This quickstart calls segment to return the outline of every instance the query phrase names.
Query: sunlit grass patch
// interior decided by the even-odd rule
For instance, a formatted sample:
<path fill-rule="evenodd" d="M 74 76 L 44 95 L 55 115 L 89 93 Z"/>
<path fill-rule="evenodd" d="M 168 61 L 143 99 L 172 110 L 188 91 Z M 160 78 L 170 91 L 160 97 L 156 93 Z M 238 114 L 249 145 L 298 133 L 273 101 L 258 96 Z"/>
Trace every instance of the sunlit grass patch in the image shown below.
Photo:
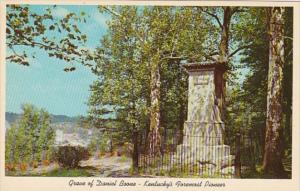
<path fill-rule="evenodd" d="M 91 174 L 88 170 L 84 169 L 56 169 L 47 173 L 42 174 L 42 176 L 59 177 L 86 177 L 91 176 Z"/>

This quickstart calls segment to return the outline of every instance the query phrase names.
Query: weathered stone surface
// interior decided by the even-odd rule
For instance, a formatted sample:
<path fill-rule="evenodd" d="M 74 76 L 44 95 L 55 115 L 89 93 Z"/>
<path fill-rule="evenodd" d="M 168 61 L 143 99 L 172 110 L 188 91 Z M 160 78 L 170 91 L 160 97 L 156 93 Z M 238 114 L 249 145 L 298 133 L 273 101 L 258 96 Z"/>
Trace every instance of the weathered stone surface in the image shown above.
<path fill-rule="evenodd" d="M 173 160 L 182 163 L 192 165 L 198 165 L 202 169 L 206 169 L 208 173 L 220 174 L 232 167 L 234 160 L 234 156 L 230 155 L 230 148 L 228 145 L 224 145 L 224 137 L 223 137 L 225 126 L 222 120 L 223 101 L 223 89 L 225 81 L 224 82 L 223 75 L 225 70 L 224 65 L 218 64 L 189 64 L 184 67 L 188 70 L 189 76 L 189 85 L 188 108 L 188 115 L 187 120 L 184 125 L 184 131 L 183 144 L 178 146 L 176 155 Z M 231 170 L 230 173 L 234 171 Z"/>
<path fill-rule="evenodd" d="M 183 144 L 186 145 L 218 145 L 223 144 L 223 134 L 224 124 L 219 122 L 217 123 L 211 123 L 191 122 L 185 122 L 184 131 L 184 135 Z"/>
<path fill-rule="evenodd" d="M 188 108 L 188 113 L 187 120 L 184 127 L 184 135 L 188 137 L 189 136 L 199 136 L 214 137 L 219 138 L 221 141 L 225 125 L 222 120 L 222 102 L 224 81 L 223 78 L 224 68 L 219 64 L 204 65 L 198 64 L 190 64 L 186 66 L 189 73 Z M 207 144 L 222 144 L 218 142 L 206 143 Z"/>

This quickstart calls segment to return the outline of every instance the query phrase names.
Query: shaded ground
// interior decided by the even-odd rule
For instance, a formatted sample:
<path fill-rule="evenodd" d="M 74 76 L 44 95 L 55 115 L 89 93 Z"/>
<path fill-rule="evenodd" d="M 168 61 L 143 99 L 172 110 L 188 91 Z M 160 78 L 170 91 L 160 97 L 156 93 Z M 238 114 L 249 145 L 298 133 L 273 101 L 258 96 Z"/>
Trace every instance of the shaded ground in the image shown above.
<path fill-rule="evenodd" d="M 97 159 L 93 157 L 85 161 L 81 161 L 80 166 L 75 169 L 66 169 L 60 168 L 57 163 L 52 163 L 48 166 L 39 166 L 36 168 L 29 168 L 25 171 L 18 171 L 20 170 L 14 171 L 6 172 L 6 175 L 11 176 L 49 176 L 62 177 L 66 177 L 71 176 L 69 177 L 78 176 L 87 177 L 91 176 L 100 177 L 126 177 L 130 176 L 131 158 L 123 156 L 119 157 L 117 156 L 113 156 L 109 157 L 104 157 Z"/>

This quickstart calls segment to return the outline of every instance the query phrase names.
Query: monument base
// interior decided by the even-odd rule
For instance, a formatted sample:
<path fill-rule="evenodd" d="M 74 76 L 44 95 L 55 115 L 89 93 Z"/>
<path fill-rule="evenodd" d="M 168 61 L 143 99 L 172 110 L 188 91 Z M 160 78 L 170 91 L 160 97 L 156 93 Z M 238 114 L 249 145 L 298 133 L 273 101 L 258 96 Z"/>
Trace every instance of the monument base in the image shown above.
<path fill-rule="evenodd" d="M 209 123 L 205 122 L 185 122 L 183 144 L 177 146 L 176 153 L 173 161 L 178 164 L 185 166 L 192 170 L 197 169 L 197 172 L 213 177 L 224 176 L 232 177 L 234 174 L 234 156 L 230 154 L 230 146 L 224 144 L 223 135 L 224 123 L 220 122 L 213 122 Z"/>
<path fill-rule="evenodd" d="M 208 176 L 225 176 L 232 177 L 234 174 L 234 159 L 235 159 L 234 155 L 230 155 L 230 147 L 227 145 L 222 145 L 200 146 L 178 145 L 176 154 L 173 159 L 173 162 L 184 166 L 186 168 L 193 171 L 196 169 L 197 172 L 203 175 L 204 174 Z"/>
<path fill-rule="evenodd" d="M 234 161 L 234 156 L 230 154 L 230 147 L 227 145 L 204 146 L 192 146 L 194 147 L 184 145 L 181 145 L 177 146 L 177 153 L 176 151 L 179 160 L 185 161 L 187 163 L 200 163 L 198 164 L 205 163 L 209 163 L 214 164 L 218 166 L 224 167 L 232 165 Z"/>

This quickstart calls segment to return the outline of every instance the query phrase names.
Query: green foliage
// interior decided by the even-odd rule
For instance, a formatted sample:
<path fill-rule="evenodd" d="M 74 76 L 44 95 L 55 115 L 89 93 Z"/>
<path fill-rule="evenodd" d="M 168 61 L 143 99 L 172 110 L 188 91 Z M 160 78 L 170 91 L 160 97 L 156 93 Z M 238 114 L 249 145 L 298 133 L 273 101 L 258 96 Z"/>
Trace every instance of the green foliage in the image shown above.
<path fill-rule="evenodd" d="M 247 17 L 251 20 L 250 24 L 248 25 L 249 31 L 245 31 L 242 39 L 246 45 L 251 43 L 251 48 L 243 50 L 241 53 L 241 63 L 238 67 L 242 68 L 242 70 L 249 71 L 243 84 L 237 83 L 232 87 L 229 93 L 227 93 L 228 96 L 226 116 L 227 126 L 226 132 L 227 136 L 232 139 L 227 142 L 233 143 L 235 132 L 240 132 L 244 136 L 251 138 L 255 147 L 255 156 L 257 156 L 257 163 L 262 160 L 264 136 L 265 132 L 266 105 L 268 66 L 268 37 L 266 21 L 266 15 L 263 9 L 250 9 Z M 257 38 L 253 39 L 254 34 Z"/>
<path fill-rule="evenodd" d="M 221 36 L 220 27 L 225 11 L 225 7 L 170 7 L 146 6 L 142 7 L 132 6 L 99 6 L 99 12 L 111 14 L 111 19 L 108 23 L 108 29 L 96 51 L 96 55 L 92 56 L 85 50 L 78 48 L 85 43 L 87 36 L 81 32 L 75 23 L 84 21 L 85 13 L 78 16 L 73 13 L 68 13 L 63 19 L 53 18 L 51 14 L 55 6 L 47 8 L 44 14 L 37 14 L 32 11 L 30 6 L 20 5 L 8 5 L 7 10 L 6 37 L 8 46 L 12 54 L 7 56 L 7 60 L 25 65 L 30 64 L 25 60 L 28 56 L 26 52 L 20 52 L 18 46 L 36 47 L 46 51 L 50 57 L 54 57 L 67 61 L 95 59 L 96 63 L 92 70 L 98 79 L 90 86 L 91 95 L 89 99 L 89 119 L 95 127 L 107 130 L 106 133 L 94 135 L 89 147 L 89 151 L 107 151 L 107 142 L 111 139 L 115 145 L 126 142 L 132 142 L 133 133 L 137 131 L 149 131 L 150 123 L 154 109 L 160 113 L 160 124 L 163 141 L 169 141 L 167 129 L 176 129 L 182 132 L 183 124 L 186 118 L 187 104 L 187 75 L 181 67 L 182 63 L 215 60 L 214 56 L 218 55 Z M 261 163 L 264 149 L 265 130 L 268 65 L 269 57 L 269 40 L 267 16 L 264 8 L 256 8 L 234 7 L 232 11 L 228 38 L 229 52 L 233 54 L 228 56 L 230 69 L 228 81 L 229 87 L 227 92 L 226 131 L 227 143 L 234 146 L 234 133 L 239 132 L 246 136 L 250 137 L 253 148 L 251 155 L 256 156 L 254 166 Z M 52 148 L 54 133 L 49 126 L 50 120 L 47 112 L 37 110 L 29 106 L 25 106 L 23 117 L 6 132 L 6 152 L 5 159 L 11 163 L 17 163 L 21 161 L 37 161 L 49 158 Z M 285 18 L 285 61 L 283 87 L 284 91 L 283 98 L 283 130 L 286 161 L 291 161 L 291 142 L 292 92 L 292 58 L 293 10 L 287 7 Z M 243 83 L 238 82 L 241 71 L 247 73 L 246 78 Z M 154 88 L 159 91 L 157 97 L 151 97 Z M 153 71 L 161 76 L 153 81 Z M 159 100 L 154 108 L 151 102 L 154 98 Z M 230 57 L 237 53 L 239 60 L 235 60 Z M 81 126 L 88 123 L 84 120 L 80 120 Z M 72 66 L 65 71 L 74 71 Z M 50 33 L 59 34 L 51 37 Z"/>
<path fill-rule="evenodd" d="M 80 161 L 86 159 L 88 159 L 89 155 L 89 154 L 88 150 L 82 147 L 78 146 L 73 146 L 67 145 L 65 146 L 59 146 L 55 154 L 55 157 L 60 166 L 66 168 L 73 168 L 78 167 Z"/>
<path fill-rule="evenodd" d="M 93 130 L 93 134 L 89 143 L 88 148 L 89 152 L 92 153 L 96 153 L 94 152 L 99 151 L 99 146 L 102 139 L 101 140 L 102 133 L 96 130 Z"/>
<path fill-rule="evenodd" d="M 119 162 L 123 163 L 127 161 L 128 161 L 129 158 L 125 155 L 122 155 L 120 159 L 119 158 Z"/>
<path fill-rule="evenodd" d="M 51 172 L 40 175 L 37 176 L 57 177 L 87 177 L 91 176 L 91 174 L 88 170 L 84 169 L 66 169 L 62 168 L 64 169 L 58 169 L 51 171 Z"/>
<path fill-rule="evenodd" d="M 268 91 L 267 87 L 269 64 L 269 39 L 267 19 L 266 9 L 261 9 L 253 8 L 248 11 L 248 17 L 250 21 L 241 39 L 246 44 L 251 44 L 251 48 L 245 49 L 240 53 L 241 59 L 241 64 L 237 68 L 248 71 L 243 84 L 237 83 L 233 84 L 227 95 L 226 128 L 225 132 L 228 138 L 227 144 L 233 145 L 234 136 L 236 132 L 240 132 L 246 140 L 242 140 L 244 150 L 242 150 L 242 164 L 252 166 L 261 165 L 263 159 L 264 149 L 266 123 L 267 95 Z M 283 99 L 283 121 L 282 126 L 284 129 L 282 138 L 284 151 L 287 151 L 291 144 L 291 107 L 292 89 L 290 85 L 292 82 L 292 38 L 292 29 L 291 24 L 292 20 L 292 9 L 288 8 L 286 12 L 285 34 L 286 38 L 285 43 L 285 65 L 283 69 L 284 77 L 283 86 L 284 90 Z M 262 175 L 254 171 L 252 172 L 245 172 L 247 177 L 252 176 L 257 177 Z M 252 39 L 254 35 L 256 38 Z M 251 153 L 249 158 L 249 153 Z"/>
<path fill-rule="evenodd" d="M 88 149 L 90 153 L 100 154 L 102 153 L 109 152 L 108 147 L 109 147 L 108 143 L 111 137 L 108 133 L 109 132 L 102 132 L 97 129 L 95 129 L 92 137 L 88 146 Z"/>
<path fill-rule="evenodd" d="M 23 113 L 20 119 L 16 122 L 8 129 L 6 133 L 5 156 L 5 162 L 8 164 L 26 163 L 30 163 L 37 162 L 43 160 L 49 160 L 52 154 L 52 146 L 54 142 L 55 132 L 50 126 L 50 115 L 46 111 L 42 109 L 40 110 L 31 105 L 26 104 L 22 106 Z"/>
<path fill-rule="evenodd" d="M 194 53 L 192 60 L 200 60 L 198 56 L 202 51 L 202 42 L 205 38 L 205 32 L 194 26 L 201 23 L 201 14 L 193 14 L 197 10 L 192 7 L 147 7 L 123 6 L 113 6 L 111 7 L 99 7 L 100 11 L 111 14 L 112 19 L 108 23 L 108 34 L 101 39 L 101 45 L 98 49 L 97 53 L 98 57 L 97 64 L 93 72 L 99 77 L 91 87 L 91 96 L 89 101 L 90 111 L 90 117 L 94 120 L 96 124 L 100 123 L 105 124 L 108 119 L 107 114 L 111 113 L 110 116 L 114 116 L 114 127 L 117 132 L 116 139 L 126 141 L 131 140 L 133 131 L 148 130 L 150 125 L 151 105 L 151 84 L 156 82 L 151 81 L 151 72 L 152 68 L 158 69 L 162 79 L 156 83 L 162 85 L 160 89 L 162 95 L 162 99 L 159 106 L 162 117 L 161 125 L 165 128 L 182 128 L 185 116 L 187 96 L 186 92 L 187 82 L 187 76 L 181 68 L 179 60 L 188 59 Z M 154 58 L 156 58 L 157 63 L 154 63 Z"/>
<path fill-rule="evenodd" d="M 17 144 L 16 143 L 16 132 L 17 130 L 15 124 L 12 124 L 10 128 L 11 129 L 6 129 L 6 136 L 5 153 L 5 159 L 6 163 L 13 163 L 11 162 L 16 161 L 16 156 L 14 154 L 16 151 Z"/>
<path fill-rule="evenodd" d="M 15 63 L 28 66 L 30 64 L 28 60 L 29 57 L 35 58 L 35 54 L 21 47 L 37 48 L 46 52 L 50 56 L 68 62 L 72 62 L 76 61 L 88 66 L 90 65 L 85 61 L 92 56 L 90 55 L 88 50 L 80 48 L 87 42 L 87 36 L 81 32 L 78 26 L 78 23 L 85 22 L 85 15 L 77 15 L 74 13 L 69 13 L 62 18 L 53 17 L 53 12 L 57 5 L 46 7 L 43 13 L 39 14 L 34 11 L 34 6 L 13 4 L 7 5 L 6 24 L 6 43 L 10 53 L 5 60 Z M 72 66 L 65 68 L 65 71 L 72 71 L 76 68 Z"/>
<path fill-rule="evenodd" d="M 218 20 L 222 21 L 225 11 L 225 7 L 153 7 L 113 6 L 111 7 L 99 7 L 100 11 L 111 14 L 112 18 L 109 24 L 108 34 L 101 41 L 101 45 L 98 49 L 98 54 L 101 59 L 97 60 L 97 65 L 94 69 L 94 73 L 98 76 L 98 80 L 91 86 L 90 109 L 90 118 L 97 118 L 105 122 L 105 115 L 110 112 L 115 118 L 116 137 L 127 140 L 131 140 L 131 132 L 135 130 L 149 130 L 152 109 L 151 104 L 153 90 L 152 86 L 154 82 L 151 75 L 153 68 L 159 71 L 160 79 L 154 83 L 159 84 L 159 96 L 155 97 L 159 100 L 159 105 L 161 132 L 163 141 L 168 141 L 168 129 L 177 129 L 181 131 L 186 117 L 187 103 L 187 76 L 181 68 L 181 63 L 211 59 L 220 52 L 219 41 L 221 35 Z M 259 8 L 235 7 L 231 9 L 231 14 L 228 40 L 229 44 L 228 58 L 230 71 L 228 75 L 228 82 L 226 122 L 226 143 L 234 146 L 235 133 L 239 132 L 248 137 L 246 148 L 252 148 L 243 153 L 250 152 L 253 157 L 247 158 L 249 165 L 259 164 L 262 160 L 265 134 L 266 101 L 267 89 L 269 36 L 266 21 L 265 9 Z M 289 54 L 285 71 L 286 87 L 285 100 L 287 113 L 285 122 L 290 119 L 291 92 L 287 85 L 291 83 L 291 54 Z M 244 83 L 238 82 L 241 72 L 247 73 Z M 287 36 L 291 36 L 291 24 L 286 26 Z M 290 126 L 286 123 L 286 134 L 290 136 Z M 231 57 L 237 54 L 241 64 Z M 291 50 L 291 41 L 289 41 L 287 52 Z M 153 63 L 158 57 L 159 63 Z M 289 10 L 287 16 L 291 17 Z"/>
<path fill-rule="evenodd" d="M 102 38 L 101 45 L 98 49 L 98 58 L 94 73 L 99 77 L 91 87 L 91 96 L 89 102 L 91 118 L 104 123 L 108 112 L 115 116 L 117 121 L 116 128 L 121 128 L 124 133 L 122 137 L 130 139 L 132 130 L 144 130 L 148 131 L 151 119 L 151 113 L 156 112 L 151 100 L 159 99 L 160 124 L 162 133 L 166 137 L 165 129 L 175 129 L 182 130 L 186 116 L 187 104 L 187 75 L 180 65 L 186 62 L 193 62 L 209 60 L 218 53 L 219 43 L 216 39 L 220 39 L 221 35 L 219 26 L 211 15 L 221 18 L 225 10 L 220 7 L 212 7 L 203 9 L 199 7 L 154 7 L 116 6 L 100 6 L 99 11 L 110 14 L 112 19 L 108 23 L 108 34 Z M 254 34 L 253 19 L 250 14 L 251 8 L 233 8 L 229 35 L 230 49 L 234 54 L 243 49 L 250 44 L 248 36 L 244 37 L 245 31 L 250 36 Z M 154 67 L 162 78 L 154 82 L 151 76 Z M 153 93 L 153 84 L 159 84 L 157 97 L 150 97 Z M 230 78 L 234 78 L 236 74 L 232 71 Z M 250 26 L 248 32 L 245 28 L 246 24 Z"/>
<path fill-rule="evenodd" d="M 285 55 L 284 62 L 285 64 L 283 70 L 283 124 L 284 128 L 283 133 L 284 141 L 283 141 L 287 148 L 288 149 L 286 150 L 291 149 L 292 143 L 291 138 L 292 140 L 292 99 L 293 89 L 291 85 L 293 82 L 293 29 L 293 9 L 291 8 L 286 8 L 285 15 L 284 14 L 285 26 L 284 34 L 286 37 L 284 42 L 285 44 L 285 51 L 284 49 Z M 286 155 L 287 159 L 288 158 L 292 156 Z"/>
<path fill-rule="evenodd" d="M 161 94 L 161 123 L 165 130 L 169 129 L 173 129 L 182 130 L 186 118 L 187 112 L 187 99 L 188 95 L 187 88 L 188 90 L 187 75 L 181 66 L 181 65 L 175 62 L 169 62 L 162 66 L 161 73 L 162 73 Z M 165 140 L 167 141 L 168 132 L 162 132 L 161 134 L 163 135 Z"/>

